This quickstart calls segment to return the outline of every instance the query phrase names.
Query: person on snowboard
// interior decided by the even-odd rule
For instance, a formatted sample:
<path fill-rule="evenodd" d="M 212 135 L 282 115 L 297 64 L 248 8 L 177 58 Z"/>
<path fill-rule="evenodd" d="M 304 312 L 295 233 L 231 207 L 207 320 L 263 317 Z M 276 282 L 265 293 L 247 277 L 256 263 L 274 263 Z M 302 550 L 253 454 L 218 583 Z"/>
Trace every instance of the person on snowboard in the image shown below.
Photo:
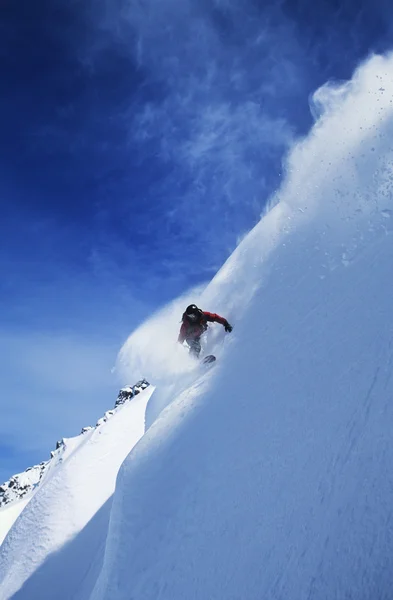
<path fill-rule="evenodd" d="M 226 319 L 217 314 L 203 311 L 194 304 L 190 304 L 186 309 L 182 317 L 182 323 L 177 341 L 182 345 L 185 340 L 189 347 L 190 354 L 196 358 L 198 358 L 201 351 L 201 344 L 200 340 L 201 336 L 208 328 L 207 322 L 217 322 L 223 325 L 226 332 L 231 332 L 233 328 Z"/>

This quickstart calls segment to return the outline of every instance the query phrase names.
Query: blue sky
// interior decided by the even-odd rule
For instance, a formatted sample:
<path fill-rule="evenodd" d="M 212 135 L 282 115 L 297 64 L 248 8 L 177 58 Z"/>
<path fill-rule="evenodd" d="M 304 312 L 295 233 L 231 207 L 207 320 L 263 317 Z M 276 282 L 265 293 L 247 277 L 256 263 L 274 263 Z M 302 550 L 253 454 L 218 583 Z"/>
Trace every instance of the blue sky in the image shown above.
<path fill-rule="evenodd" d="M 2 206 L 0 229 L 1 308 L 0 347 L 0 480 L 47 457 L 58 437 L 78 434 L 80 427 L 93 423 L 114 401 L 120 383 L 111 373 L 118 349 L 128 335 L 147 315 L 190 287 L 210 279 L 237 244 L 238 240 L 256 223 L 270 193 L 280 185 L 282 159 L 293 139 L 305 133 L 313 122 L 307 101 L 312 91 L 329 79 L 348 79 L 356 65 L 372 51 L 389 50 L 392 37 L 391 9 L 387 1 L 293 1 L 221 0 L 107 1 L 8 0 L 1 7 L 0 40 L 1 81 L 0 194 Z"/>

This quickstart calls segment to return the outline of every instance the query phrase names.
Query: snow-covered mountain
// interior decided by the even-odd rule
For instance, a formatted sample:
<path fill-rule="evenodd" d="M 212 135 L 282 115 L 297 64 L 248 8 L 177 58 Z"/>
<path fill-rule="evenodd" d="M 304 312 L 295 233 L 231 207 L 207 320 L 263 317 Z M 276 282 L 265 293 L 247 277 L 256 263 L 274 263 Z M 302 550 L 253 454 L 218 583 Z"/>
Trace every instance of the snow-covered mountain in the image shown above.
<path fill-rule="evenodd" d="M 241 244 L 202 294 L 180 298 L 133 333 L 120 353 L 118 369 L 143 374 L 154 384 L 115 413 L 103 426 L 82 436 L 84 440 L 35 494 L 8 534 L 0 552 L 0 599 L 80 600 L 288 600 L 391 599 L 393 584 L 393 437 L 393 328 L 391 324 L 393 255 L 393 56 L 373 57 L 355 73 L 351 82 L 318 90 L 313 101 L 313 113 L 320 115 L 311 133 L 293 148 L 286 165 L 287 177 L 272 203 L 273 207 Z M 203 351 L 217 354 L 217 363 L 207 371 L 195 365 L 175 342 L 181 312 L 190 297 L 204 308 L 223 314 L 235 327 L 229 336 L 218 326 L 212 327 Z"/>
<path fill-rule="evenodd" d="M 0 486 L 0 545 L 16 519 L 49 475 L 60 464 L 83 442 L 83 436 L 94 428 L 89 426 L 82 428 L 80 435 L 73 438 L 64 438 L 57 441 L 55 450 L 50 453 L 50 459 L 28 468 L 22 473 L 15 474 L 7 481 Z M 119 392 L 114 409 L 106 412 L 104 416 L 97 421 L 95 429 L 107 421 L 122 404 L 131 399 L 149 386 L 147 380 L 143 379 L 132 386 L 125 386 Z"/>

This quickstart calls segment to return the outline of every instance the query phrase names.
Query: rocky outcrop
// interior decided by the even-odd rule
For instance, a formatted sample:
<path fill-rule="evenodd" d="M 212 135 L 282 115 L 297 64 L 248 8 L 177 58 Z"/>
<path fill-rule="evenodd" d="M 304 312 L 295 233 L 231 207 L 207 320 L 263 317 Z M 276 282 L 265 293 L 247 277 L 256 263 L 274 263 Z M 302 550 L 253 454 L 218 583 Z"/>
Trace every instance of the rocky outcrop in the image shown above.
<path fill-rule="evenodd" d="M 144 379 L 139 381 L 133 386 L 127 386 L 123 388 L 119 391 L 118 397 L 115 404 L 115 408 L 129 400 L 133 397 L 138 394 L 145 389 L 151 384 Z"/>

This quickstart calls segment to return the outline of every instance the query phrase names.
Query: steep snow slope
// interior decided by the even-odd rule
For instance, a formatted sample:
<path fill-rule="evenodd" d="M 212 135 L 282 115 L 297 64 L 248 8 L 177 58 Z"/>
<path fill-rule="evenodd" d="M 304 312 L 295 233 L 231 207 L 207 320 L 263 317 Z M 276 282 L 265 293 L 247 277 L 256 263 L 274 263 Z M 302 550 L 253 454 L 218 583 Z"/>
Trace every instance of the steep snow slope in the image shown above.
<path fill-rule="evenodd" d="M 15 501 L 10 505 L 1 509 L 0 510 L 0 548 L 7 534 L 18 517 L 29 502 L 30 498 L 25 498 Z"/>
<path fill-rule="evenodd" d="M 343 599 L 389 599 L 393 588 L 393 402 L 393 327 L 391 323 L 393 259 L 393 150 L 393 57 L 375 57 L 359 70 L 349 84 L 319 90 L 312 109 L 322 114 L 310 136 L 295 148 L 287 164 L 288 177 L 278 195 L 279 203 L 243 242 L 198 301 L 210 311 L 227 307 L 225 314 L 236 326 L 225 345 L 217 339 L 211 345 L 220 351 L 218 365 L 186 387 L 152 425 L 120 470 L 112 508 L 104 564 L 90 600 L 178 600 Z M 134 355 L 134 336 L 123 351 L 122 362 Z M 150 366 L 162 375 L 171 368 L 171 361 Z M 162 328 L 169 327 L 165 313 Z"/>
<path fill-rule="evenodd" d="M 84 598 L 89 592 L 94 583 L 102 558 L 108 524 L 110 505 L 118 470 L 125 457 L 144 433 L 146 404 L 154 388 L 148 388 L 121 406 L 131 392 L 127 387 L 119 396 L 116 409 L 98 422 L 96 427 L 75 438 L 65 439 L 58 453 L 59 460 L 51 461 L 43 482 L 10 531 L 0 549 L 0 599 L 5 600 L 12 597 L 25 600 L 38 599 Z M 16 510 L 16 505 L 10 505 L 9 511 Z M 0 510 L 0 519 L 4 513 Z"/>

